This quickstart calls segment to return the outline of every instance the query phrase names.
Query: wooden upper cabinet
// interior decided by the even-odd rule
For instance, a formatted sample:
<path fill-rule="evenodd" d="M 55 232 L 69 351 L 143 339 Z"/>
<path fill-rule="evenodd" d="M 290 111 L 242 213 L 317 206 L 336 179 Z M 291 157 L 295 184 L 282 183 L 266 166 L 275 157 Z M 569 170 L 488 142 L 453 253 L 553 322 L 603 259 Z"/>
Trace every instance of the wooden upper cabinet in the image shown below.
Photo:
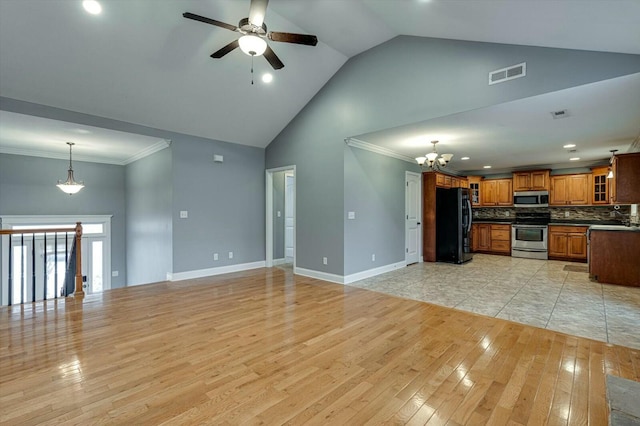
<path fill-rule="evenodd" d="M 513 198 L 512 179 L 494 179 L 490 180 L 485 180 L 480 183 L 481 205 L 486 206 L 509 206 L 513 205 Z"/>
<path fill-rule="evenodd" d="M 470 188 L 471 198 L 472 207 L 476 207 L 481 205 L 480 188 L 480 182 L 482 181 L 482 177 L 476 176 L 468 176 L 468 187 Z"/>
<path fill-rule="evenodd" d="M 538 171 L 516 172 L 513 173 L 513 192 L 524 191 L 528 191 L 549 190 L 549 186 L 550 170 L 536 170 Z"/>
<path fill-rule="evenodd" d="M 592 204 L 609 204 L 609 181 L 611 180 L 607 178 L 609 170 L 609 166 L 603 166 L 601 167 L 596 167 L 592 168 L 591 201 Z"/>
<path fill-rule="evenodd" d="M 590 204 L 591 194 L 590 190 L 591 184 L 591 174 L 574 174 L 572 175 L 563 175 L 551 176 L 550 181 L 550 205 L 586 205 Z"/>
<path fill-rule="evenodd" d="M 631 153 L 627 154 L 616 155 L 612 164 L 613 178 L 610 187 L 611 197 L 612 203 L 623 203 L 636 204 L 640 203 L 640 153 Z"/>

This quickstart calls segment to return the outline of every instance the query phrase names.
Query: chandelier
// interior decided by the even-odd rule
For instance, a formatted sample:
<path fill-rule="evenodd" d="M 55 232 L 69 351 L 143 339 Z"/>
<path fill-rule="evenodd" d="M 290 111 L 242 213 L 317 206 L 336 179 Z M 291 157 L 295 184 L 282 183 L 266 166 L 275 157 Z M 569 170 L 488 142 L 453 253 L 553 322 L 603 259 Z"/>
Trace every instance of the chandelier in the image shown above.
<path fill-rule="evenodd" d="M 72 166 L 72 155 L 71 150 L 74 143 L 70 142 L 66 142 L 69 146 L 70 156 L 69 154 L 70 159 L 69 163 L 68 176 L 65 182 L 58 181 L 57 187 L 67 194 L 71 195 L 76 193 L 80 191 L 84 187 L 83 182 L 75 182 L 74 178 Z"/>
<path fill-rule="evenodd" d="M 445 168 L 454 155 L 452 154 L 442 154 L 438 159 L 438 154 L 436 149 L 436 145 L 439 141 L 432 141 L 433 147 L 433 151 L 429 153 L 424 156 L 415 158 L 418 163 L 423 169 L 438 170 L 441 168 Z"/>

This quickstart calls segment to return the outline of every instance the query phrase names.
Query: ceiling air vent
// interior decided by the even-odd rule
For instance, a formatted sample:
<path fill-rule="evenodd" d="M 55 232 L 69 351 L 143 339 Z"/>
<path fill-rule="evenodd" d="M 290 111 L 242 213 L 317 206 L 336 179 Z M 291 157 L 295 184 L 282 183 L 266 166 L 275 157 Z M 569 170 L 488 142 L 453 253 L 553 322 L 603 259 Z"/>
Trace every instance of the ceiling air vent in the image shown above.
<path fill-rule="evenodd" d="M 489 73 L 489 85 L 495 84 L 511 80 L 522 77 L 526 76 L 526 63 L 527 62 L 515 65 L 505 68 L 493 71 Z"/>
<path fill-rule="evenodd" d="M 550 113 L 552 115 L 553 119 L 559 119 L 569 117 L 569 113 L 568 110 L 564 109 L 565 110 L 554 111 Z"/>

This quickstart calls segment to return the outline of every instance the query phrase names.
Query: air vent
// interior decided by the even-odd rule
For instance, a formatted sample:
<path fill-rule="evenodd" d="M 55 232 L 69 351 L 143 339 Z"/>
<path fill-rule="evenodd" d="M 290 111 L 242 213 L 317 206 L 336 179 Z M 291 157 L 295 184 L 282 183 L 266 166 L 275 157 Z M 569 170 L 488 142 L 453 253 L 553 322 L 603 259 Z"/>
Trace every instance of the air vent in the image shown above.
<path fill-rule="evenodd" d="M 569 117 L 570 114 L 569 114 L 568 110 L 564 109 L 565 110 L 554 111 L 550 113 L 552 115 L 553 119 L 559 119 Z"/>
<path fill-rule="evenodd" d="M 527 62 L 515 65 L 505 68 L 493 71 L 489 73 L 489 85 L 500 83 L 522 77 L 526 76 L 526 63 Z"/>

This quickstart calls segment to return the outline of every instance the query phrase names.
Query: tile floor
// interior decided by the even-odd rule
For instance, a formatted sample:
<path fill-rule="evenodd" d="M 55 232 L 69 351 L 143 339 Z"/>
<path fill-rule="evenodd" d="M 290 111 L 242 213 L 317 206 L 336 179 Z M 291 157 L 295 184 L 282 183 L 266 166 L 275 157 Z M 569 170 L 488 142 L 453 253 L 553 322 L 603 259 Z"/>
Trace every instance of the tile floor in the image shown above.
<path fill-rule="evenodd" d="M 357 287 L 477 313 L 629 347 L 640 349 L 640 288 L 601 284 L 589 281 L 588 272 L 575 272 L 564 269 L 585 269 L 570 267 L 587 265 L 567 262 L 534 260 L 491 255 L 475 254 L 472 261 L 462 265 L 439 263 L 421 263 L 349 284 Z"/>

